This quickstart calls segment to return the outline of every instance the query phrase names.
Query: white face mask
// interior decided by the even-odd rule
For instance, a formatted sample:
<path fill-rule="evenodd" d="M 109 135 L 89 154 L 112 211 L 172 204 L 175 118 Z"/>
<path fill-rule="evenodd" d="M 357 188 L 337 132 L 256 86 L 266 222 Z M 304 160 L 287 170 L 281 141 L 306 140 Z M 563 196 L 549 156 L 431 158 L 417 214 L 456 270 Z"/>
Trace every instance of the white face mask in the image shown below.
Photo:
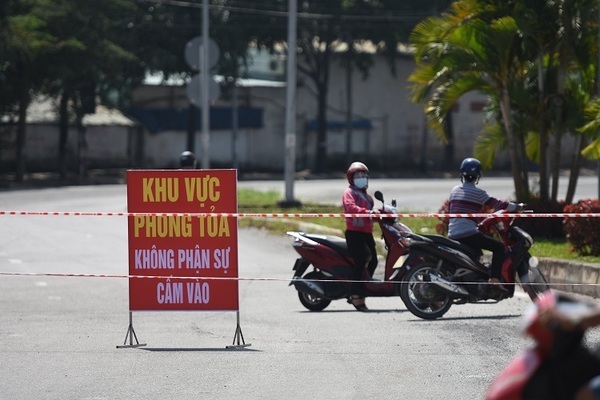
<path fill-rule="evenodd" d="M 360 189 L 366 189 L 368 186 L 368 178 L 364 177 L 366 178 L 355 178 L 353 181 L 355 186 Z"/>

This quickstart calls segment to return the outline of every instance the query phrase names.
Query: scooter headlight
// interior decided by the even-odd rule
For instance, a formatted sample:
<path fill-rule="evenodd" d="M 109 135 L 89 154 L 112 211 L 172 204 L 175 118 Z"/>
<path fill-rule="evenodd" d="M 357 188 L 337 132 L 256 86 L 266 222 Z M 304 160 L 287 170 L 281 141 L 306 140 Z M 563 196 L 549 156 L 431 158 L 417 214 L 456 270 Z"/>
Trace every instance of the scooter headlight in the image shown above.
<path fill-rule="evenodd" d="M 406 248 L 410 247 L 414 242 L 414 241 L 411 237 L 407 236 L 403 236 L 398 239 L 398 243 L 402 246 Z"/>
<path fill-rule="evenodd" d="M 531 268 L 536 268 L 538 266 L 539 262 L 538 258 L 534 256 L 532 256 L 531 258 L 530 256 L 528 263 Z"/>

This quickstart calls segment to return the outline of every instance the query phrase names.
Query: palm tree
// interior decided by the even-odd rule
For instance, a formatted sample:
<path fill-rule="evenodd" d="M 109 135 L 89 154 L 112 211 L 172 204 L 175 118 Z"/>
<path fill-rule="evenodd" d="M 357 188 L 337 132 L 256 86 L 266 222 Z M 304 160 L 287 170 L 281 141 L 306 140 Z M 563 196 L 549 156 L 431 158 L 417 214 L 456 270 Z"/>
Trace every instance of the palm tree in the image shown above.
<path fill-rule="evenodd" d="M 511 107 L 511 93 L 518 89 L 522 82 L 525 69 L 520 62 L 521 40 L 515 19 L 510 16 L 510 3 L 500 4 L 493 1 L 463 0 L 453 3 L 449 11 L 440 17 L 429 18 L 417 25 L 410 37 L 411 43 L 414 47 L 417 66 L 409 80 L 413 82 L 412 93 L 414 101 L 424 103 L 427 120 L 440 139 L 446 140 L 445 124 L 448 114 L 458 99 L 466 93 L 475 90 L 483 92 L 495 100 L 499 107 L 502 127 L 506 136 L 517 199 L 529 199 L 528 173 L 525 164 L 525 152 L 524 137 L 513 129 L 513 117 Z"/>
<path fill-rule="evenodd" d="M 412 76 L 414 100 L 424 103 L 429 124 L 438 134 L 441 139 L 445 139 L 444 123 L 451 108 L 461 95 L 470 90 L 478 90 L 488 95 L 491 125 L 487 124 L 475 144 L 475 154 L 490 166 L 498 148 L 508 148 L 517 198 L 526 201 L 529 197 L 528 173 L 525 163 L 527 158 L 540 163 L 540 197 L 544 200 L 549 198 L 548 167 L 552 167 L 552 201 L 557 199 L 559 164 L 562 158 L 562 138 L 566 131 L 576 135 L 577 144 L 572 159 L 571 173 L 566 201 L 572 201 L 583 154 L 594 154 L 595 150 L 589 147 L 582 153 L 590 134 L 588 128 L 583 136 L 576 128 L 581 126 L 584 105 L 595 92 L 593 73 L 597 51 L 596 24 L 597 0 L 509 0 L 502 2 L 483 0 L 458 0 L 443 17 L 427 19 L 412 32 L 411 41 L 416 50 L 417 67 Z M 551 132 L 553 139 L 551 158 L 549 155 Z"/>
<path fill-rule="evenodd" d="M 596 64 L 597 46 L 597 26 L 598 4 L 597 0 L 552 0 L 548 2 L 553 6 L 549 9 L 555 13 L 549 15 L 557 24 L 556 34 L 553 50 L 556 54 L 557 77 L 556 75 L 558 107 L 556 111 L 556 121 L 554 147 L 552 163 L 552 199 L 556 200 L 558 189 L 559 163 L 562 158 L 562 138 L 570 127 L 573 134 L 577 133 L 573 125 L 569 125 L 565 120 L 570 115 L 562 108 L 571 106 L 574 116 L 571 120 L 580 125 L 584 106 L 590 96 L 595 94 L 594 78 L 590 74 L 592 65 Z M 569 185 L 566 198 L 566 202 L 571 202 L 574 196 L 576 184 L 579 174 L 583 148 L 585 147 L 587 137 L 583 135 L 576 135 L 577 143 L 571 166 Z M 566 91 L 570 80 L 577 79 L 576 88 L 572 89 L 575 99 L 583 100 L 566 103 Z M 572 104 L 580 104 L 578 108 L 573 109 Z"/>

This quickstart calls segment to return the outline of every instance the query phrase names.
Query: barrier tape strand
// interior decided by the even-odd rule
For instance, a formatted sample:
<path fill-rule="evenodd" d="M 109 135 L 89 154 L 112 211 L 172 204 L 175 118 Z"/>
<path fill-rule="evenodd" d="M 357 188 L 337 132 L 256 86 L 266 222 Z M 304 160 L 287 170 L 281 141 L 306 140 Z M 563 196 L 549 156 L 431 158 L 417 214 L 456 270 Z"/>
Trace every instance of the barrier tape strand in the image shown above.
<path fill-rule="evenodd" d="M 29 272 L 4 272 L 0 271 L 0 276 L 33 277 L 72 277 L 95 278 L 117 278 L 140 279 L 155 279 L 172 280 L 170 279 L 205 281 L 205 280 L 226 281 L 236 280 L 239 281 L 260 281 L 293 282 L 296 278 L 287 279 L 283 278 L 255 277 L 201 277 L 179 276 L 149 275 L 110 274 L 78 273 L 51 273 Z M 569 282 L 559 283 L 538 283 L 532 282 L 528 285 L 534 285 L 563 286 L 567 285 L 574 286 L 600 286 L 600 283 L 573 283 Z M 303 280 L 313 282 L 340 283 L 372 283 L 372 280 L 333 280 L 305 279 Z M 494 283 L 471 281 L 469 282 L 460 282 L 461 285 L 497 285 Z M 405 282 L 399 281 L 376 281 L 396 284 L 400 284 Z M 504 283 L 502 284 L 508 286 L 515 285 L 521 285 L 515 281 L 514 283 Z"/>
<path fill-rule="evenodd" d="M 91 216 L 96 217 L 100 216 L 107 217 L 119 216 L 117 217 L 156 216 L 162 217 L 169 216 L 192 216 L 245 218 L 249 217 L 258 218 L 360 218 L 371 218 L 376 219 L 381 217 L 392 218 L 479 218 L 491 217 L 530 218 L 600 218 L 600 213 L 512 213 L 500 214 L 478 213 L 407 213 L 385 214 L 336 213 L 234 213 L 212 212 L 208 213 L 196 212 L 191 213 L 161 212 L 92 212 L 70 211 L 6 211 L 0 210 L 0 216 L 70 216 L 87 217 Z"/>

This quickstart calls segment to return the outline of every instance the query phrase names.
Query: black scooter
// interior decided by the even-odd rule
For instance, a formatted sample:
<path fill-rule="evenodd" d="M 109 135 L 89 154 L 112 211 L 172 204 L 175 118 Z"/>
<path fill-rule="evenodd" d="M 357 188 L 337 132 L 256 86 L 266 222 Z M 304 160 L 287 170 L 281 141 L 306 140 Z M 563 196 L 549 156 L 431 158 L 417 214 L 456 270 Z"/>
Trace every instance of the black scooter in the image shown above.
<path fill-rule="evenodd" d="M 407 270 L 404 275 L 400 290 L 401 296 L 408 310 L 415 315 L 424 319 L 435 319 L 442 316 L 455 304 L 487 302 L 498 302 L 514 295 L 516 277 L 518 276 L 522 286 L 532 300 L 540 293 L 548 289 L 548 285 L 541 271 L 537 268 L 538 260 L 529 253 L 534 241 L 529 234 L 520 228 L 513 225 L 515 218 L 506 215 L 508 211 L 500 210 L 484 219 L 479 225 L 480 231 L 490 234 L 496 232 L 505 246 L 506 256 L 502 268 L 502 279 L 505 285 L 497 289 L 487 283 L 490 277 L 490 270 L 488 265 L 481 260 L 482 252 L 450 239 L 441 240 L 414 234 L 407 235 L 400 239 L 400 244 L 410 252 L 406 265 Z"/>

